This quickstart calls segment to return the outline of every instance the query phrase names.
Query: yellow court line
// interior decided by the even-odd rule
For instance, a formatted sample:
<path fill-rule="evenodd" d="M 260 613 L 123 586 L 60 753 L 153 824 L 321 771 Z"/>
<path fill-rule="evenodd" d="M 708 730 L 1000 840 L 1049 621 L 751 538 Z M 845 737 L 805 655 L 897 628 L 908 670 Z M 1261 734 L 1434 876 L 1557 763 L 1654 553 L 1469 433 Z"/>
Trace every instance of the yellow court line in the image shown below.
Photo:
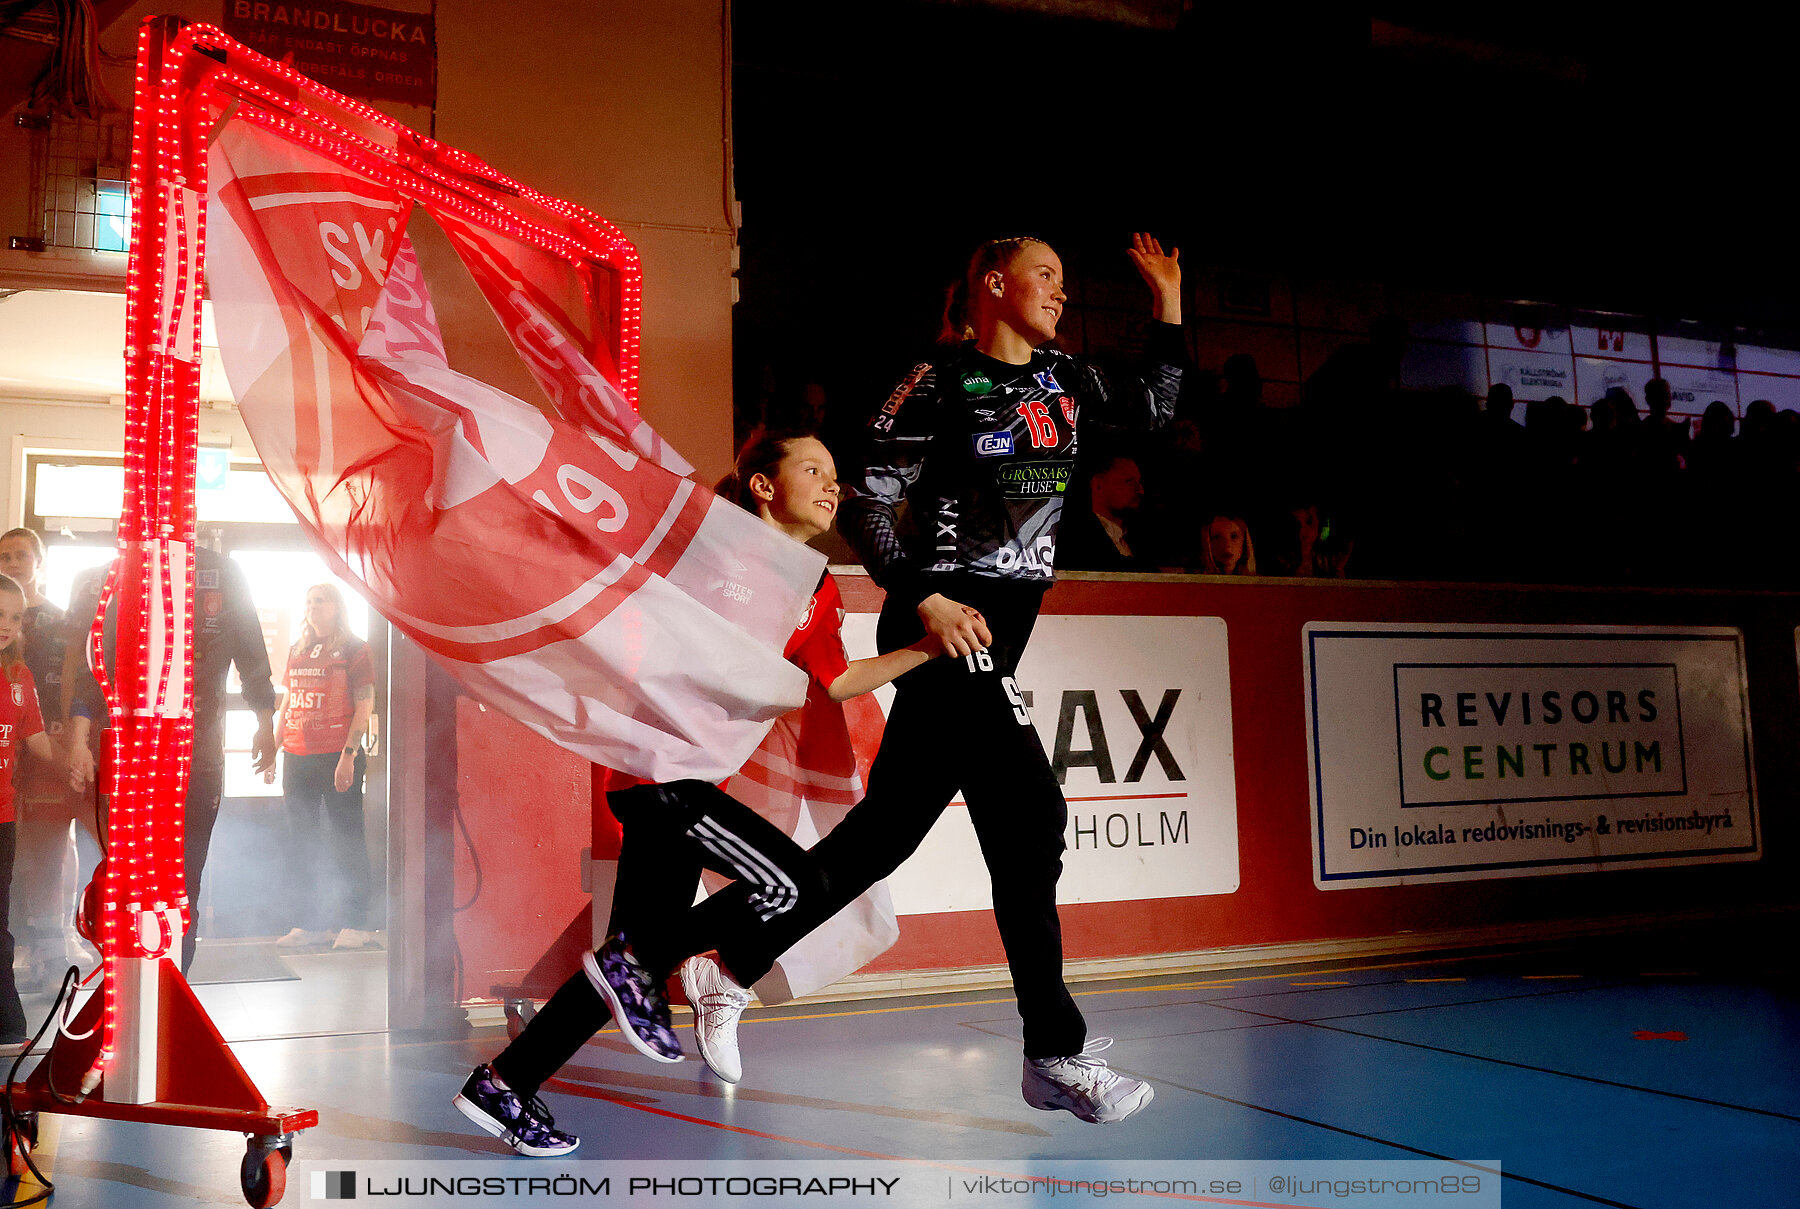
<path fill-rule="evenodd" d="M 1356 973 L 1462 963 L 1472 959 L 1466 956 L 1421 959 L 1416 958 L 1400 961 L 1320 969 L 1304 972 L 1315 975 L 1327 975 L 1341 973 Z M 1231 980 L 1118 988 L 1089 993 L 1121 993 L 1137 990 L 1203 989 L 1231 985 L 1236 982 L 1271 981 L 1294 977 L 1291 971 L 1286 973 L 1272 972 L 1267 974 L 1242 976 Z"/>
<path fill-rule="evenodd" d="M 1094 996 L 1156 991 L 1207 989 L 1230 989 L 1240 983 L 1273 981 L 1293 978 L 1292 973 L 1273 973 L 1184 983 L 1144 984 L 1071 991 L 1074 996 Z M 1015 1002 L 1014 997 L 916 1005 L 758 1018 L 757 1023 L 789 1020 L 824 1019 L 905 1011 L 990 1005 Z M 1468 961 L 1467 957 L 1432 958 L 1317 970 L 1312 973 L 1327 974 L 1388 970 Z M 1461 982 L 1467 979 L 1457 978 L 1407 980 L 1425 982 Z M 747 1015 L 744 1022 L 752 1022 Z"/>

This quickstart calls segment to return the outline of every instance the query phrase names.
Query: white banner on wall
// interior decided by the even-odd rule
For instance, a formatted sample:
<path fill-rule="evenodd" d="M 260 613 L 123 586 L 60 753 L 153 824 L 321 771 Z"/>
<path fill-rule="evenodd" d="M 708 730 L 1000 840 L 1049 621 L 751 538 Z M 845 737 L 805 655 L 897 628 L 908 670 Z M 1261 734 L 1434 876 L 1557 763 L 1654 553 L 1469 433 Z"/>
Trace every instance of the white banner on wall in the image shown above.
<path fill-rule="evenodd" d="M 1573 351 L 1577 357 L 1596 356 L 1610 358 L 1619 358 L 1649 362 L 1652 358 L 1652 346 L 1650 336 L 1644 331 L 1576 325 L 1568 330 Z M 1626 322 L 1630 317 L 1616 316 L 1618 322 Z"/>
<path fill-rule="evenodd" d="M 1671 411 L 1678 413 L 1701 414 L 1710 403 L 1716 400 L 1725 402 L 1735 413 L 1739 411 L 1737 375 L 1729 368 L 1700 368 L 1682 365 L 1664 364 L 1661 375 L 1669 383 L 1671 391 Z"/>
<path fill-rule="evenodd" d="M 1656 375 L 1653 368 L 1648 362 L 1609 360 L 1590 357 L 1577 357 L 1576 362 L 1576 383 L 1577 397 L 1570 400 L 1590 408 L 1595 401 L 1615 387 L 1627 390 L 1642 415 L 1645 384 Z"/>
<path fill-rule="evenodd" d="M 1760 858 L 1760 843 L 1741 632 L 1734 629 L 1314 623 L 1304 627 L 1314 878 L 1321 890 Z"/>
<path fill-rule="evenodd" d="M 1492 384 L 1505 384 L 1512 389 L 1517 400 L 1534 401 L 1559 396 L 1570 402 L 1576 395 L 1573 358 L 1567 352 L 1566 341 L 1562 347 L 1536 351 L 1520 351 L 1495 348 L 1488 351 L 1488 367 Z"/>
<path fill-rule="evenodd" d="M 1017 676 L 1046 752 L 1063 772 L 1069 818 L 1058 903 L 1074 904 L 1232 893 L 1239 884 L 1236 808 L 1225 622 L 1215 617 L 1044 616 L 1040 617 Z M 990 878 L 960 796 L 888 884 L 900 915 L 990 909 Z M 875 614 L 850 614 L 842 631 L 851 659 L 875 655 Z M 877 690 L 884 712 L 891 706 L 892 688 Z"/>

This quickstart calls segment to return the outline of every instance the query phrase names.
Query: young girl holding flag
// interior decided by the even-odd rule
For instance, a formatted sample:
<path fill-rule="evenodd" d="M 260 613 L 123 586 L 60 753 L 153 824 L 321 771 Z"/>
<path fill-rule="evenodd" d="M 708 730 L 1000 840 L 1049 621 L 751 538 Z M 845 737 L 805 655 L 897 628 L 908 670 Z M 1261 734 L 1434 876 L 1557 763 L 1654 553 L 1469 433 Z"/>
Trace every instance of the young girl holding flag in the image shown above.
<path fill-rule="evenodd" d="M 615 775 L 606 800 L 624 828 L 611 934 L 498 1056 L 473 1071 L 453 1102 L 464 1115 L 523 1155 L 555 1157 L 574 1151 L 579 1138 L 557 1127 L 537 1091 L 612 1017 L 633 1047 L 659 1062 L 681 1061 L 662 987 L 676 966 L 705 947 L 728 953 L 741 933 L 764 927 L 827 888 L 810 854 L 772 824 L 707 781 L 687 780 L 657 785 Z M 805 542 L 831 528 L 840 498 L 836 469 L 829 450 L 813 435 L 795 432 L 760 434 L 745 446 L 728 485 L 737 502 L 795 540 Z M 942 645 L 929 638 L 869 659 L 848 662 L 840 635 L 841 595 L 827 572 L 783 653 L 810 675 L 807 703 L 775 724 L 807 726 L 809 712 L 830 711 L 836 703 L 873 690 L 927 661 Z M 717 957 L 681 965 L 689 998 L 728 997 L 740 1011 L 749 996 Z M 691 904 L 702 867 L 735 879 L 737 893 Z M 735 1041 L 728 1051 L 715 1050 L 701 1032 L 701 1053 L 722 1079 L 737 1081 Z"/>

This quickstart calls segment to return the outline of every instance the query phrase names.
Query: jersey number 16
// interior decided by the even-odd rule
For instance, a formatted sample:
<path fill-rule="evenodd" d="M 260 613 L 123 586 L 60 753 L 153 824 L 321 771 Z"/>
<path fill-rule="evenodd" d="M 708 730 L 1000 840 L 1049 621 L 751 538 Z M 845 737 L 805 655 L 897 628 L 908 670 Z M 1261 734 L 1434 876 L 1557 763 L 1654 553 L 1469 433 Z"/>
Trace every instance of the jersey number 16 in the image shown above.
<path fill-rule="evenodd" d="M 1040 400 L 1032 400 L 1020 404 L 1017 411 L 1028 423 L 1032 443 L 1034 448 L 1054 448 L 1058 443 L 1058 433 L 1048 410 L 1046 401 Z"/>

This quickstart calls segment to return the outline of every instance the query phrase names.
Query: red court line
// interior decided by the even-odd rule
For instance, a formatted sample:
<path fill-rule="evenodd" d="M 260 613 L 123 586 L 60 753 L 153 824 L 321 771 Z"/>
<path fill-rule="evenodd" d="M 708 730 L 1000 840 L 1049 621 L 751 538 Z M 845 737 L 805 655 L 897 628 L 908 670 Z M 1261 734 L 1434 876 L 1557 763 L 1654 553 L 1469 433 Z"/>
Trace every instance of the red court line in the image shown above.
<path fill-rule="evenodd" d="M 1069 803 L 1088 802 L 1119 802 L 1164 799 L 1185 799 L 1191 796 L 1187 791 L 1155 794 L 1116 796 L 1065 797 L 1064 801 Z M 951 805 L 966 805 L 966 801 L 960 792 L 951 799 Z"/>
<path fill-rule="evenodd" d="M 1191 796 L 1184 792 L 1172 792 L 1155 794 L 1114 796 L 1075 797 L 1066 797 L 1065 802 L 1131 801 L 1182 798 Z"/>

